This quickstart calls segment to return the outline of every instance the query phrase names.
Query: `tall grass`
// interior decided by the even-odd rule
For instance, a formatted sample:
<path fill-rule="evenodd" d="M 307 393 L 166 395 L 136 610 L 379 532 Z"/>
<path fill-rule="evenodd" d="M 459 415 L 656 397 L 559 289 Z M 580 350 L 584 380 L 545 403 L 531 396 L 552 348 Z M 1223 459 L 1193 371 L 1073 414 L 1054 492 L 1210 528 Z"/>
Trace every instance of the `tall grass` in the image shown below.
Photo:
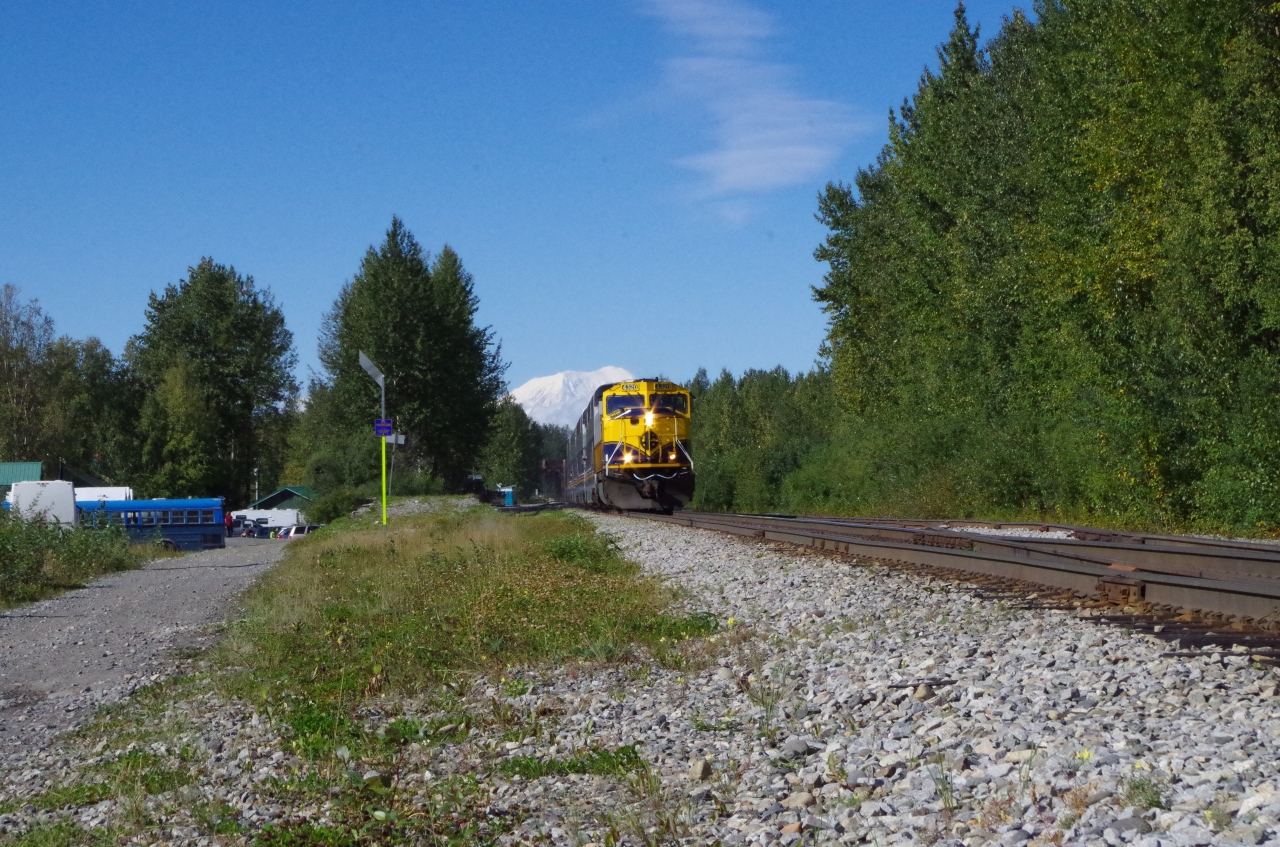
<path fill-rule="evenodd" d="M 238 692 L 286 709 L 299 735 L 323 734 L 337 740 L 360 701 L 394 692 L 411 693 L 452 680 L 460 674 L 539 660 L 613 660 L 625 655 L 632 644 L 653 644 L 711 631 L 715 625 L 702 617 L 671 614 L 672 591 L 625 559 L 614 542 L 596 533 L 590 523 L 573 514 L 502 515 L 483 508 L 465 512 L 412 516 L 388 530 L 359 520 L 344 520 L 291 546 L 283 562 L 265 577 L 248 596 L 246 618 L 231 631 L 221 647 L 226 664 L 241 669 L 229 683 Z M 332 739 L 315 749 L 332 748 Z"/>
<path fill-rule="evenodd" d="M 138 566 L 152 551 L 144 547 L 131 544 L 123 528 L 77 529 L 22 519 L 6 511 L 0 513 L 0 606 L 35 600 L 61 589 L 74 587 L 95 576 Z"/>

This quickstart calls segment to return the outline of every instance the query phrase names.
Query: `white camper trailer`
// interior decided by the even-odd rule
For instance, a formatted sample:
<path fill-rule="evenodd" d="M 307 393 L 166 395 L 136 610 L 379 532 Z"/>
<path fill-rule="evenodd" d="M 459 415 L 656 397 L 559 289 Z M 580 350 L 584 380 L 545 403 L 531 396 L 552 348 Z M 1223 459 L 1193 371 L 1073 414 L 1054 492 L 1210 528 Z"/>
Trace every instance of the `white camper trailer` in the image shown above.
<path fill-rule="evenodd" d="M 7 498 L 12 512 L 26 520 L 42 520 L 48 523 L 57 523 L 72 527 L 76 526 L 76 506 L 73 485 L 70 481 L 26 481 L 13 483 Z"/>
<path fill-rule="evenodd" d="M 133 500 L 135 495 L 130 487 L 75 487 L 74 494 L 76 504 L 82 508 L 91 508 L 96 504 L 107 501 Z"/>

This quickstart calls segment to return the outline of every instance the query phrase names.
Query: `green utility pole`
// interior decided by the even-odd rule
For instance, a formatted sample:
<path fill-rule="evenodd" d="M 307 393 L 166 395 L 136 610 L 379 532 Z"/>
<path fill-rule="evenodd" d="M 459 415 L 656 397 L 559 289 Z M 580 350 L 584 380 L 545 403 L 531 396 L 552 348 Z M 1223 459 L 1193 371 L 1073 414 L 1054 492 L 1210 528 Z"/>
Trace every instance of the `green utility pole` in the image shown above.
<path fill-rule="evenodd" d="M 387 472 L 386 449 L 387 437 L 393 434 L 391 423 L 386 417 L 385 392 L 385 378 L 379 368 L 363 352 L 359 351 L 359 362 L 362 367 L 381 388 L 381 417 L 375 421 L 375 433 L 381 440 L 381 508 L 383 525 L 387 525 Z"/>

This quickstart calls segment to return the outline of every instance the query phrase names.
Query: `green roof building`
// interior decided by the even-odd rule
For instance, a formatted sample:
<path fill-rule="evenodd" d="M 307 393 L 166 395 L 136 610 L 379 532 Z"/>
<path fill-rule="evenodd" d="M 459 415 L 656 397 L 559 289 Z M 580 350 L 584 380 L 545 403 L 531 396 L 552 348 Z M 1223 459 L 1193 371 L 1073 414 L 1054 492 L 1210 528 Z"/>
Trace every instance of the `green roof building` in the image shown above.
<path fill-rule="evenodd" d="M 8 463 L 0 463 L 0 487 L 8 487 L 17 482 L 38 481 L 42 479 L 42 462 L 10 462 Z"/>
<path fill-rule="evenodd" d="M 250 504 L 249 509 L 304 509 L 318 497 L 318 492 L 308 486 L 286 486 Z"/>

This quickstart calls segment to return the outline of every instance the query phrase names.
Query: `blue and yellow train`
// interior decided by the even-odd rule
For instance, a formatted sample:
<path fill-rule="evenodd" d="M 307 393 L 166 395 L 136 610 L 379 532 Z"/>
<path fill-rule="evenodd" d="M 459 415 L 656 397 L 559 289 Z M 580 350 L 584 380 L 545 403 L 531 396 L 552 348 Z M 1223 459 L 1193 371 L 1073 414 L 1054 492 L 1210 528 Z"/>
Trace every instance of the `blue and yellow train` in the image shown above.
<path fill-rule="evenodd" d="M 689 441 L 691 404 L 690 392 L 677 384 L 657 379 L 641 379 L 603 385 L 597 389 L 569 438 L 566 464 L 565 497 L 568 503 L 590 507 L 670 513 L 685 506 L 694 494 L 694 470 Z"/>

